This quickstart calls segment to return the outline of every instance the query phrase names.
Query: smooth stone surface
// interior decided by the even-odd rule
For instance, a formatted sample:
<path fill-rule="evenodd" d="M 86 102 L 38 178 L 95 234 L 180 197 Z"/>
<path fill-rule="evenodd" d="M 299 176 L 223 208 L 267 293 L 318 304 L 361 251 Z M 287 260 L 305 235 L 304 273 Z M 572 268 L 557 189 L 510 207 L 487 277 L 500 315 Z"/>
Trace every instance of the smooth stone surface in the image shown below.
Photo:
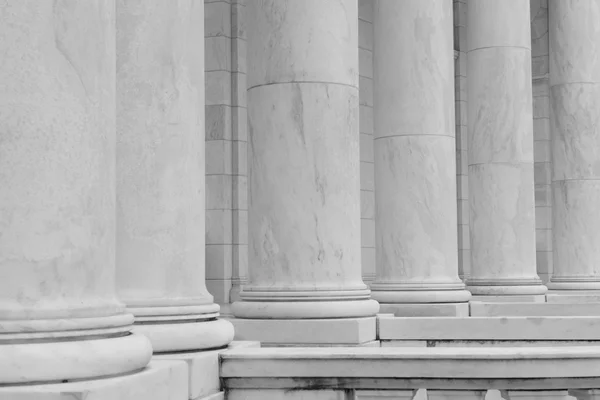
<path fill-rule="evenodd" d="M 235 329 L 235 340 L 245 341 L 249 340 L 260 341 L 263 346 L 278 344 L 294 345 L 299 344 L 313 345 L 324 344 L 340 344 L 353 345 L 364 344 L 376 340 L 376 317 L 367 318 L 306 319 L 286 320 L 263 319 L 265 320 L 234 318 L 230 319 Z"/>
<path fill-rule="evenodd" d="M 565 303 L 570 304 L 593 303 L 600 303 L 600 293 L 597 291 L 569 290 L 550 290 L 546 295 L 546 303 Z"/>
<path fill-rule="evenodd" d="M 232 325 L 229 321 L 221 319 L 214 319 L 203 321 L 191 321 L 189 322 L 168 320 L 163 323 L 154 322 L 149 324 L 141 323 L 136 323 L 133 330 L 135 332 L 143 335 L 150 339 L 155 354 L 169 352 L 188 351 L 219 348 L 227 345 L 234 339 L 234 329 Z"/>
<path fill-rule="evenodd" d="M 381 399 L 404 400 L 412 400 L 415 396 L 416 391 L 412 390 L 399 391 L 395 390 L 392 391 L 388 390 L 358 390 L 355 394 L 355 400 L 372 400 Z"/>
<path fill-rule="evenodd" d="M 600 15 L 600 4 L 595 0 L 563 1 L 550 0 L 549 4 L 550 66 L 550 87 L 552 102 L 551 122 L 552 144 L 553 238 L 554 272 L 549 285 L 549 289 L 564 290 L 581 290 L 600 289 L 600 251 L 597 244 L 600 239 L 600 217 L 597 211 L 597 199 L 600 194 L 600 132 L 598 127 L 600 111 L 600 61 L 597 57 L 600 47 L 600 28 L 596 25 Z"/>
<path fill-rule="evenodd" d="M 115 127 L 114 72 L 114 11 L 109 0 L 95 2 L 96 6 L 56 4 L 45 2 L 12 0 L 3 2 L 3 11 L 0 17 L 0 50 L 4 61 L 0 67 L 0 130 L 2 137 L 0 144 L 0 227 L 0 320 L 29 320 L 32 324 L 41 319 L 70 319 L 74 329 L 79 318 L 107 318 L 123 314 L 125 308 L 115 299 L 114 230 L 115 225 L 114 178 L 114 131 Z M 21 330 L 28 330 L 24 322 Z M 111 327 L 108 321 L 104 327 Z"/>
<path fill-rule="evenodd" d="M 471 252 L 471 275 L 466 284 L 473 295 L 517 295 L 544 294 L 546 290 L 536 272 L 535 221 L 533 146 L 530 10 L 529 0 L 511 0 L 499 2 L 494 0 L 478 0 L 467 11 L 468 41 L 468 115 L 472 116 L 468 121 L 468 160 Z"/>
<path fill-rule="evenodd" d="M 248 89 L 267 84 L 297 82 L 327 82 L 354 87 L 358 86 L 358 0 L 343 0 L 332 2 L 324 2 L 320 0 L 267 0 L 256 4 L 250 1 L 246 3 L 248 51 Z M 249 107 L 253 103 L 248 101 Z"/>
<path fill-rule="evenodd" d="M 536 317 L 551 316 L 593 316 L 600 317 L 600 302 L 596 303 L 571 304 L 559 303 L 502 303 L 470 302 L 470 315 L 474 317 L 497 316 L 532 316 Z"/>
<path fill-rule="evenodd" d="M 344 0 L 338 2 L 274 0 L 259 3 L 250 1 L 247 5 L 248 46 L 249 212 L 249 261 L 248 282 L 240 293 L 241 301 L 231 306 L 234 316 L 244 318 L 296 318 L 373 316 L 379 308 L 369 299 L 370 291 L 362 280 L 361 262 L 360 187 L 358 105 L 358 1 Z M 317 313 L 299 301 L 320 301 L 322 306 Z"/>
<path fill-rule="evenodd" d="M 378 318 L 378 339 L 383 340 L 511 340 L 515 341 L 564 340 L 580 341 L 585 340 L 598 340 L 598 331 L 600 327 L 600 317 L 573 317 L 569 316 L 553 317 L 469 317 L 465 318 L 449 317 L 430 317 Z"/>
<path fill-rule="evenodd" d="M 187 366 L 184 362 L 162 361 L 153 361 L 141 371 L 133 374 L 110 378 L 85 381 L 51 384 L 37 384 L 15 387 L 0 387 L 0 400 L 72 400 L 76 399 L 95 400 L 188 400 L 187 380 L 188 376 Z"/>
<path fill-rule="evenodd" d="M 346 290 L 348 298 L 368 296 L 368 290 L 361 277 L 360 260 L 360 232 L 358 142 L 358 115 L 358 93 L 355 87 L 317 83 L 260 86 L 249 90 L 250 165 L 249 190 L 249 281 L 240 294 L 244 300 L 256 297 L 253 292 L 264 292 L 265 299 L 293 295 L 287 292 L 306 291 L 308 297 L 335 296 L 337 291 Z"/>
<path fill-rule="evenodd" d="M 471 391 L 449 390 L 427 390 L 427 400 L 484 400 L 486 397 L 486 391 Z"/>
<path fill-rule="evenodd" d="M 223 392 L 219 392 L 208 396 L 195 399 L 193 400 L 225 400 L 225 393 Z"/>
<path fill-rule="evenodd" d="M 243 301 L 237 302 L 232 305 L 232 310 L 235 317 L 250 319 L 261 319 L 267 316 L 272 319 L 291 320 L 301 318 L 310 318 L 314 319 L 325 318 L 354 318 L 358 316 L 374 316 L 379 310 L 379 303 L 371 299 L 359 300 L 335 301 L 306 301 L 302 299 L 294 298 L 290 296 L 279 301 Z M 291 291 L 290 295 L 297 294 Z"/>
<path fill-rule="evenodd" d="M 221 387 L 219 376 L 219 354 L 230 349 L 246 347 L 260 347 L 260 343 L 256 342 L 243 342 L 231 342 L 226 349 L 208 351 L 190 352 L 185 352 L 174 354 L 169 354 L 155 355 L 152 360 L 161 361 L 171 361 L 184 362 L 187 366 L 188 377 L 187 382 L 188 387 L 189 399 L 193 400 L 200 399 L 206 400 L 206 398 L 220 393 Z"/>
<path fill-rule="evenodd" d="M 0 384 L 15 384 L 104 376 L 130 372 L 144 367 L 150 359 L 150 346 L 146 338 L 127 335 L 133 321 L 117 298 L 115 288 L 115 188 L 115 58 L 114 1 L 98 0 L 93 4 L 10 0 L 2 2 L 0 17 L 0 88 L 0 251 Z"/>
<path fill-rule="evenodd" d="M 466 302 L 470 297 L 458 275 L 456 180 L 456 162 L 453 109 L 446 106 L 454 101 L 453 53 L 452 48 L 453 11 L 451 2 L 426 2 L 419 0 L 374 2 L 374 64 L 375 192 L 376 206 L 375 227 L 377 263 L 375 280 L 371 285 L 372 295 L 375 300 L 388 303 Z"/>
<path fill-rule="evenodd" d="M 520 391 L 509 390 L 505 391 L 502 391 L 502 397 L 506 400 L 568 400 L 573 398 L 569 396 L 568 390 L 540 391 Z"/>
<path fill-rule="evenodd" d="M 81 336 L 77 340 L 45 341 L 40 342 L 22 341 L 20 344 L 17 340 L 0 343 L 0 384 L 22 384 L 46 382 L 59 382 L 65 380 L 88 379 L 118 375 L 138 370 L 146 366 L 152 357 L 152 348 L 149 340 L 144 336 L 125 333 L 125 335 L 91 337 L 87 339 Z"/>
<path fill-rule="evenodd" d="M 474 348 L 369 348 L 364 347 L 346 348 L 285 348 L 237 349 L 221 354 L 221 376 L 224 380 L 225 388 L 233 388 L 242 386 L 251 387 L 253 381 L 260 382 L 260 378 L 267 378 L 260 383 L 268 388 L 267 381 L 275 387 L 279 382 L 285 384 L 284 380 L 277 381 L 273 378 L 297 379 L 296 390 L 310 385 L 311 378 L 313 387 L 319 378 L 347 379 L 346 383 L 355 384 L 362 378 L 372 377 L 401 379 L 419 378 L 442 379 L 513 379 L 592 378 L 600 375 L 600 346 L 568 347 Z M 561 368 L 556 368 L 557 361 L 561 363 Z M 461 368 L 455 368 L 458 362 Z M 318 389 L 328 388 L 324 385 Z M 343 379 L 339 384 L 344 385 Z"/>
<path fill-rule="evenodd" d="M 399 317 L 429 317 L 442 316 L 449 317 L 454 316 L 461 317 L 465 317 L 469 316 L 469 303 L 444 303 L 422 304 L 392 304 L 380 303 L 380 313 L 391 313 Z"/>
<path fill-rule="evenodd" d="M 471 302 L 477 302 L 500 303 L 544 303 L 546 300 L 546 296 L 542 294 L 538 295 L 504 295 L 501 294 L 497 295 L 475 295 L 471 297 Z"/>
<path fill-rule="evenodd" d="M 205 207 L 204 122 L 204 40 L 198 44 L 187 38 L 204 36 L 204 5 L 188 0 L 172 5 L 165 2 L 151 0 L 147 1 L 121 1 L 117 3 L 117 239 L 117 280 L 120 297 L 137 317 L 135 330 L 149 337 L 156 352 L 208 349 L 223 346 L 233 339 L 233 328 L 227 321 L 210 321 L 218 315 L 219 309 L 206 289 L 205 278 Z M 156 63 L 168 63 L 158 69 Z"/>

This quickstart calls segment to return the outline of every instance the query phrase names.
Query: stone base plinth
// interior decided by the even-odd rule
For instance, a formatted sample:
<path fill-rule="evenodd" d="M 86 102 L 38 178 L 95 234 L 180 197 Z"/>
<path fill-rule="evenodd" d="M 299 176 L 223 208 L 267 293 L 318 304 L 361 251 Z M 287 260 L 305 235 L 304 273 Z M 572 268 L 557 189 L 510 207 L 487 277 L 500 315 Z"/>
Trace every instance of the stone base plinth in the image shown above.
<path fill-rule="evenodd" d="M 470 302 L 503 303 L 542 303 L 546 301 L 546 297 L 542 294 L 543 295 L 503 295 L 499 296 L 495 295 L 473 295 Z"/>
<path fill-rule="evenodd" d="M 600 304 L 600 291 L 586 291 L 564 290 L 550 290 L 546 295 L 546 301 L 549 303 L 578 304 L 581 303 L 596 303 Z"/>
<path fill-rule="evenodd" d="M 529 316 L 552 316 L 556 317 L 565 316 L 593 316 L 600 317 L 600 302 L 594 303 L 580 303 L 576 304 L 558 303 L 505 303 L 483 302 L 471 302 L 470 307 L 470 315 L 474 317 Z"/>
<path fill-rule="evenodd" d="M 0 387 L 0 400 L 71 400 L 75 399 L 96 400 L 189 400 L 188 385 L 188 369 L 186 363 L 174 361 L 153 361 L 147 367 L 137 373 L 111 378 L 62 383 Z M 81 358 L 86 358 L 83 353 Z M 61 363 L 59 358 L 56 363 Z"/>
<path fill-rule="evenodd" d="M 351 346 L 367 344 L 376 340 L 376 317 L 371 317 L 359 318 L 319 319 L 246 319 L 234 318 L 230 319 L 235 329 L 235 340 L 246 341 L 260 341 L 262 346 L 287 345 L 333 345 L 337 344 Z"/>
<path fill-rule="evenodd" d="M 431 303 L 409 304 L 390 304 L 380 303 L 380 313 L 390 313 L 400 317 L 434 317 L 438 316 L 451 317 L 465 317 L 469 315 L 469 303 Z"/>
<path fill-rule="evenodd" d="M 556 317 L 552 316 L 540 317 L 518 316 L 514 317 L 386 317 L 378 317 L 378 339 L 383 342 L 391 340 L 428 341 L 598 341 L 598 336 L 597 332 L 600 328 L 600 317 L 574 316 L 568 316 Z"/>
<path fill-rule="evenodd" d="M 219 354 L 230 349 L 245 347 L 260 347 L 260 343 L 247 341 L 245 342 L 231 342 L 227 348 L 219 350 L 192 352 L 185 352 L 173 354 L 154 355 L 153 360 L 168 361 L 175 361 L 184 362 L 188 368 L 188 377 L 187 382 L 189 395 L 189 399 L 195 400 L 208 398 L 214 400 L 209 396 L 218 395 L 221 389 L 219 378 Z"/>

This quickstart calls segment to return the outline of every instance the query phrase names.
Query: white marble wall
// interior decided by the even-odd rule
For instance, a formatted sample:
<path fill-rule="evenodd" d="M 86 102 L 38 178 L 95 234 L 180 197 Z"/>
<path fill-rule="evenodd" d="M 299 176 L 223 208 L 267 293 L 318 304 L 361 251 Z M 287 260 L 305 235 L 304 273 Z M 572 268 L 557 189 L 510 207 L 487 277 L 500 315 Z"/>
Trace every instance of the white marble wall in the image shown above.
<path fill-rule="evenodd" d="M 359 42 L 359 120 L 360 142 L 360 178 L 361 200 L 361 252 L 362 274 L 364 282 L 369 283 L 375 278 L 375 224 L 374 217 L 375 213 L 374 180 L 373 125 L 373 61 L 374 57 L 373 50 L 373 6 L 374 0 L 358 0 L 359 6 L 358 16 Z"/>
<path fill-rule="evenodd" d="M 206 108 L 206 217 L 206 280 L 208 289 L 214 296 L 216 302 L 223 304 L 238 299 L 240 285 L 245 279 L 248 257 L 247 170 L 247 134 L 246 77 L 245 1 L 241 0 L 204 0 L 205 12 Z"/>
<path fill-rule="evenodd" d="M 531 37 L 533 92 L 533 122 L 534 144 L 534 172 L 536 216 L 536 258 L 538 275 L 546 283 L 552 273 L 552 215 L 551 176 L 550 109 L 549 82 L 548 77 L 549 70 L 548 23 L 548 0 L 530 0 L 531 17 Z"/>

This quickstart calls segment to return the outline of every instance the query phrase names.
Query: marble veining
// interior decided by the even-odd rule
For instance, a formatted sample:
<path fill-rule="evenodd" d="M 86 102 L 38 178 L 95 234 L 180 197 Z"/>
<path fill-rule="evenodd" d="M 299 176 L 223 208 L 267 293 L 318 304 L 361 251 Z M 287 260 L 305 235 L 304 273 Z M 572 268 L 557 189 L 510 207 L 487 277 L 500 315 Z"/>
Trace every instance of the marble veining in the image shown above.
<path fill-rule="evenodd" d="M 600 14 L 600 4 L 596 1 L 568 1 L 550 1 L 550 74 L 552 154 L 553 158 L 552 175 L 553 212 L 552 216 L 554 272 L 549 287 L 559 289 L 600 289 L 600 251 L 597 244 L 600 239 L 598 228 L 600 224 L 597 201 L 600 195 L 600 133 L 598 127 L 600 120 L 600 61 L 597 54 L 600 49 L 600 28 L 597 24 Z"/>
<path fill-rule="evenodd" d="M 405 1 L 379 1 L 374 3 L 374 35 L 375 43 L 374 78 L 375 137 L 374 141 L 376 277 L 372 286 L 373 298 L 384 301 L 379 291 L 386 292 L 385 303 L 396 297 L 397 302 L 419 303 L 424 296 L 414 291 L 429 291 L 437 289 L 465 289 L 458 276 L 456 169 L 453 108 L 446 106 L 453 103 L 454 93 L 452 38 L 452 6 L 450 2 L 409 0 Z M 427 296 L 439 302 L 459 301 L 451 290 L 446 295 L 438 293 Z M 393 291 L 401 292 L 403 288 L 412 292 L 394 295 Z M 470 296 L 465 292 L 464 300 Z"/>
<path fill-rule="evenodd" d="M 514 0 L 504 1 L 484 0 L 470 3 L 467 11 L 468 41 L 467 81 L 468 101 L 468 160 L 471 262 L 471 276 L 466 284 L 474 295 L 534 295 L 544 293 L 545 289 L 536 273 L 534 177 L 532 103 L 530 5 L 528 0 Z"/>

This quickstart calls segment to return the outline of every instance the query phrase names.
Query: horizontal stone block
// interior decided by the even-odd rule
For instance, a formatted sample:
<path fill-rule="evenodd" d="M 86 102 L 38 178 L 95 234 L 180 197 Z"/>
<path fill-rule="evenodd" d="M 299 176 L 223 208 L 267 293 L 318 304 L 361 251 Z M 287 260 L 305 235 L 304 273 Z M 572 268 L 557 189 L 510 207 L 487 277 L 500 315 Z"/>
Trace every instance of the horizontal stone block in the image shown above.
<path fill-rule="evenodd" d="M 369 348 L 365 347 L 343 348 L 272 348 L 231 350 L 221 354 L 221 375 L 226 389 L 294 389 L 289 392 L 308 390 L 307 395 L 316 390 L 371 389 L 415 389 L 419 388 L 452 390 L 473 389 L 552 390 L 558 388 L 595 387 L 598 383 L 593 381 L 600 375 L 600 346 L 560 347 L 480 348 L 466 347 L 454 348 Z"/>
<path fill-rule="evenodd" d="M 545 302 L 545 295 L 472 295 L 471 301 L 487 302 L 492 303 L 492 302 L 505 303 L 541 303 Z"/>
<path fill-rule="evenodd" d="M 263 346 L 278 345 L 332 345 L 336 344 L 345 345 L 363 345 L 376 340 L 376 317 L 363 318 L 317 319 L 291 319 L 287 320 L 263 319 L 248 319 L 232 318 L 228 320 L 233 323 L 235 330 L 235 340 L 241 340 L 260 341 Z"/>
<path fill-rule="evenodd" d="M 584 340 L 598 340 L 598 331 L 600 327 L 600 317 L 569 316 L 569 317 L 434 317 L 378 317 L 378 339 L 383 340 L 512 340 L 516 341 L 559 340 L 571 341 Z"/>
<path fill-rule="evenodd" d="M 597 303 L 600 307 L 600 292 L 596 291 L 560 291 L 549 291 L 546 295 L 546 299 L 547 303 L 579 304 L 586 303 Z"/>
<path fill-rule="evenodd" d="M 554 316 L 558 317 L 563 316 L 595 316 L 600 317 L 600 302 L 596 303 L 571 304 L 557 303 L 499 303 L 471 302 L 470 307 L 470 315 L 476 317 L 482 317 L 487 316 L 491 317 L 498 316 Z"/>
<path fill-rule="evenodd" d="M 399 317 L 432 317 L 436 316 L 455 317 L 465 317 L 469 316 L 469 303 L 439 303 L 417 304 L 392 304 L 380 303 L 380 313 L 391 313 Z"/>

